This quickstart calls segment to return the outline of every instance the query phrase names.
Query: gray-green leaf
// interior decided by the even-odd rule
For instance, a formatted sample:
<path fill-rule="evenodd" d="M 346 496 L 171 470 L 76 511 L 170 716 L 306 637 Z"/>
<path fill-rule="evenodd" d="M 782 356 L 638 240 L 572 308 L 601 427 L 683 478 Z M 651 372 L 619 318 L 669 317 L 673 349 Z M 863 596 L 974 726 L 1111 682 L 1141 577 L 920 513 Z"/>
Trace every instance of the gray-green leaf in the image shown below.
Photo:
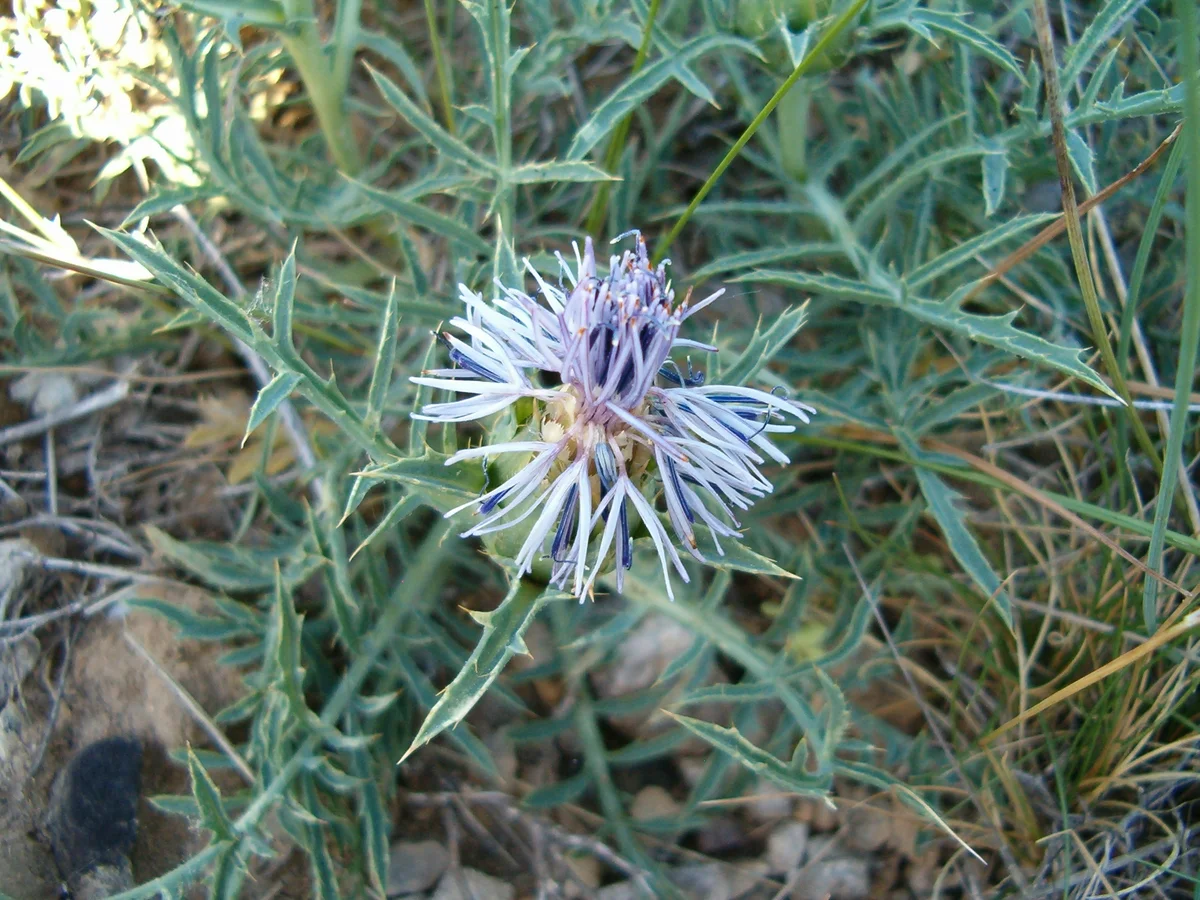
<path fill-rule="evenodd" d="M 956 504 L 962 499 L 960 495 L 948 487 L 938 476 L 922 467 L 916 467 L 916 474 L 930 511 L 946 538 L 950 551 L 981 591 L 986 599 L 993 600 L 996 610 L 1009 628 L 1013 627 L 1010 596 L 1002 588 L 1000 580 L 981 550 L 975 538 L 966 525 L 963 514 Z"/>
<path fill-rule="evenodd" d="M 523 580 L 515 580 L 508 596 L 496 610 L 486 613 L 472 613 L 473 617 L 483 625 L 483 633 L 473 653 L 430 711 L 400 762 L 445 730 L 461 721 L 495 680 L 514 653 L 528 653 L 522 636 L 541 608 L 554 592 Z"/>

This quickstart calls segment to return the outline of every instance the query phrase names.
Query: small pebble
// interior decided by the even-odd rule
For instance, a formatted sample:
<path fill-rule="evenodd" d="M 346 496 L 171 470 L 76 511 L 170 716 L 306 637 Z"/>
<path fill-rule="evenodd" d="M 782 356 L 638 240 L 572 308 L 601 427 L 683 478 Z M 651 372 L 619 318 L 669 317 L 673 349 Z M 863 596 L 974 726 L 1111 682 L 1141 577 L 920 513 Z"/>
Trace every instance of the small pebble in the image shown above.
<path fill-rule="evenodd" d="M 699 900 L 731 900 L 734 895 L 733 887 L 723 865 L 716 863 L 701 863 L 677 867 L 671 872 L 670 879 L 687 897 Z"/>
<path fill-rule="evenodd" d="M 651 896 L 638 887 L 631 881 L 621 881 L 606 886 L 595 892 L 595 900 L 644 900 Z"/>
<path fill-rule="evenodd" d="M 753 789 L 754 798 L 745 807 L 749 816 L 756 821 L 766 823 L 774 823 L 790 816 L 792 810 L 793 798 L 779 789 L 774 783 L 764 778 L 760 778 Z"/>
<path fill-rule="evenodd" d="M 590 854 L 568 854 L 563 857 L 566 865 L 570 868 L 573 878 L 565 879 L 562 886 L 564 895 L 569 899 L 591 897 L 600 883 L 603 873 L 603 868 L 598 859 Z"/>
<path fill-rule="evenodd" d="M 772 832 L 768 838 L 767 859 L 772 873 L 786 874 L 799 867 L 804 858 L 808 842 L 809 829 L 806 823 L 791 821 L 783 823 Z"/>
<path fill-rule="evenodd" d="M 878 851 L 888 840 L 891 833 L 891 825 L 883 811 L 874 806 L 864 805 L 851 808 L 846 811 L 846 844 L 853 849 L 866 852 Z"/>
<path fill-rule="evenodd" d="M 645 821 L 658 818 L 667 818 L 677 815 L 681 809 L 680 804 L 668 793 L 666 789 L 656 785 L 651 785 L 638 792 L 633 801 L 630 812 L 631 817 L 637 821 Z"/>
<path fill-rule="evenodd" d="M 513 900 L 516 891 L 512 886 L 503 881 L 471 868 L 446 871 L 438 884 L 437 890 L 433 894 L 432 900 Z"/>
<path fill-rule="evenodd" d="M 793 896 L 798 900 L 866 900 L 870 893 L 870 882 L 868 864 L 864 857 L 827 857 L 807 865 Z"/>
<path fill-rule="evenodd" d="M 730 855 L 745 848 L 749 836 L 744 823 L 730 816 L 721 816 L 708 821 L 698 833 L 696 838 L 698 851 L 708 856 Z"/>
<path fill-rule="evenodd" d="M 417 842 L 397 842 L 391 846 L 389 859 L 387 893 L 389 897 L 415 893 L 427 890 L 433 886 L 448 868 L 450 861 L 449 853 L 439 842 L 429 840 Z"/>

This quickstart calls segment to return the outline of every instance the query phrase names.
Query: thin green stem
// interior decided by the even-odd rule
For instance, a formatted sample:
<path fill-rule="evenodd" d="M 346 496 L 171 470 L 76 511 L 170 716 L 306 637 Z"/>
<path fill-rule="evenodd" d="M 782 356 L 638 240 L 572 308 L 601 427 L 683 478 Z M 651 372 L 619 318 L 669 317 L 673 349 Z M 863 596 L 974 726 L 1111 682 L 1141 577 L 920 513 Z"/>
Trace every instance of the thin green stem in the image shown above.
<path fill-rule="evenodd" d="M 1073 260 L 1093 338 L 1116 391 L 1124 402 L 1137 441 L 1158 472 L 1162 473 L 1163 465 L 1156 448 L 1140 418 L 1109 338 L 1087 254 L 1076 200 L 1063 119 L 1063 111 L 1056 56 L 1046 0 L 1034 0 L 1034 17 L 1042 62 L 1047 107 L 1051 122 L 1051 135 L 1061 186 L 1064 215 Z"/>
<path fill-rule="evenodd" d="M 720 177 L 738 155 L 800 77 L 807 73 L 835 42 L 839 35 L 855 21 L 868 0 L 857 0 L 843 12 L 810 50 L 755 117 L 699 190 L 665 238 L 658 242 L 654 258 L 655 264 L 660 263 L 673 242 Z"/>
<path fill-rule="evenodd" d="M 348 89 L 350 71 L 358 44 L 360 20 L 363 0 L 339 0 L 331 41 L 333 46 L 333 93 L 339 97 L 344 97 Z"/>
<path fill-rule="evenodd" d="M 619 164 L 632 123 L 633 114 L 629 113 L 621 120 L 610 139 L 604 162 L 604 170 L 613 175 Z M 589 211 L 585 226 L 586 234 L 596 236 L 604 223 L 611 188 L 611 182 L 601 182 Z M 661 0 L 652 0 L 644 26 L 638 51 L 629 74 L 634 75 L 640 70 L 648 56 L 655 21 L 661 4 Z"/>
<path fill-rule="evenodd" d="M 1189 392 L 1195 375 L 1198 343 L 1200 339 L 1200 78 L 1197 48 L 1198 28 L 1195 0 L 1175 0 L 1179 24 L 1180 67 L 1184 75 L 1184 155 L 1187 160 L 1185 226 L 1187 277 L 1180 348 L 1176 371 L 1174 405 L 1170 419 L 1168 440 L 1146 566 L 1153 572 L 1162 572 L 1164 546 L 1187 421 Z M 1158 625 L 1158 584 L 1156 578 L 1146 577 L 1143 590 L 1143 618 L 1148 633 L 1153 633 Z"/>
<path fill-rule="evenodd" d="M 435 6 L 435 0 L 424 0 L 424 5 L 431 47 L 434 58 L 435 68 L 439 91 L 439 97 L 446 129 L 452 135 L 456 133 L 448 72 L 439 31 Z"/>

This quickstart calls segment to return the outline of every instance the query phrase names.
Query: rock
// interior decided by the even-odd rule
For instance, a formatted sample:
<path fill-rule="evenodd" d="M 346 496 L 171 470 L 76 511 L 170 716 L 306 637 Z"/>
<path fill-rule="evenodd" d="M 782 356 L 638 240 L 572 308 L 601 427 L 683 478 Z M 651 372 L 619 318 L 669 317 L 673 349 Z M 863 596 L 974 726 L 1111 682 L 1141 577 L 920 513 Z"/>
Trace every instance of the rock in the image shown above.
<path fill-rule="evenodd" d="M 708 856 L 729 856 L 745 849 L 750 836 L 744 822 L 731 816 L 718 816 L 709 820 L 696 835 L 696 849 Z"/>
<path fill-rule="evenodd" d="M 730 900 L 734 896 L 732 884 L 725 871 L 725 866 L 718 863 L 702 863 L 677 867 L 670 874 L 670 879 L 683 893 L 687 897 L 697 900 Z"/>
<path fill-rule="evenodd" d="M 54 372 L 31 372 L 13 382 L 8 390 L 12 399 L 27 405 L 34 416 L 39 418 L 73 405 L 78 399 L 78 390 L 73 380 L 65 374 Z"/>
<path fill-rule="evenodd" d="M 911 860 L 907 868 L 907 885 L 916 896 L 927 896 L 931 894 L 940 869 L 940 855 L 935 845 L 931 845 Z"/>
<path fill-rule="evenodd" d="M 801 877 L 794 895 L 798 900 L 866 900 L 870 892 L 870 881 L 867 861 L 863 858 L 833 857 L 811 864 Z"/>
<path fill-rule="evenodd" d="M 654 613 L 644 617 L 617 647 L 612 660 L 592 673 L 592 681 L 599 698 L 608 699 L 628 696 L 656 685 L 671 664 L 690 649 L 697 639 L 691 630 L 662 614 Z M 677 679 L 665 696 L 640 711 L 608 715 L 608 722 L 625 735 L 639 739 L 651 739 L 680 726 L 664 713 L 686 690 L 685 679 Z M 731 722 L 732 708 L 727 702 L 713 701 L 692 707 L 688 712 L 695 717 L 726 726 Z M 690 736 L 674 751 L 678 755 L 708 756 L 712 749 L 698 737 Z M 711 667 L 706 684 L 723 682 L 727 678 L 715 667 Z"/>
<path fill-rule="evenodd" d="M 593 674 L 593 681 L 598 695 L 603 698 L 619 697 L 648 688 L 657 681 L 672 661 L 688 650 L 697 638 L 690 630 L 663 614 L 649 614 L 619 645 L 612 663 Z"/>
<path fill-rule="evenodd" d="M 870 877 L 868 861 L 864 856 L 845 856 L 836 841 L 829 837 L 814 837 L 808 841 L 807 862 L 793 893 L 795 900 L 866 900 L 870 894 Z"/>
<path fill-rule="evenodd" d="M 142 746 L 138 741 L 121 737 L 114 737 L 92 743 L 76 754 L 59 774 L 52 790 L 46 828 L 57 865 L 73 895 L 81 900 L 97 900 L 134 887 L 129 855 L 136 839 Z"/>
<path fill-rule="evenodd" d="M 513 900 L 516 892 L 511 885 L 477 870 L 469 868 L 445 871 L 436 889 L 431 900 Z"/>
<path fill-rule="evenodd" d="M 646 821 L 652 819 L 673 817 L 680 812 L 682 806 L 663 788 L 652 784 L 638 792 L 633 801 L 630 812 L 631 817 L 636 821 Z"/>
<path fill-rule="evenodd" d="M 779 789 L 773 782 L 765 778 L 760 778 L 755 785 L 753 792 L 753 798 L 745 807 L 747 813 L 754 821 L 766 823 L 774 823 L 790 816 L 792 810 L 793 798 Z"/>
<path fill-rule="evenodd" d="M 769 864 L 764 860 L 753 860 L 748 862 L 739 863 L 735 866 L 726 866 L 726 876 L 729 880 L 732 894 L 736 898 L 748 894 L 770 877 Z M 769 896 L 774 896 L 776 891 L 772 890 Z"/>
<path fill-rule="evenodd" d="M 878 850 L 888 842 L 892 829 L 891 824 L 882 810 L 869 805 L 862 805 L 846 810 L 846 843 L 852 849 L 870 853 Z"/>
<path fill-rule="evenodd" d="M 391 845 L 389 858 L 387 892 L 389 897 L 422 892 L 432 887 L 445 872 L 450 863 L 450 854 L 439 842 L 429 840 L 416 842 L 398 842 Z"/>
<path fill-rule="evenodd" d="M 708 768 L 709 760 L 701 757 L 684 756 L 679 758 L 677 762 L 681 776 L 688 788 L 694 788 Z"/>
<path fill-rule="evenodd" d="M 604 868 L 596 857 L 590 854 L 579 854 L 569 853 L 564 856 L 564 861 L 570 870 L 573 877 L 566 880 L 562 886 L 564 896 L 570 900 L 592 897 L 601 880 Z"/>
<path fill-rule="evenodd" d="M 0 541 L 0 620 L 10 618 L 9 610 L 17 607 L 20 590 L 24 582 L 26 571 L 40 555 L 35 546 L 29 541 L 22 538 L 10 540 Z"/>
<path fill-rule="evenodd" d="M 621 881 L 606 886 L 595 892 L 595 900 L 644 900 L 652 896 L 630 881 Z"/>
<path fill-rule="evenodd" d="M 771 873 L 786 874 L 798 868 L 805 856 L 808 843 L 809 828 L 807 824 L 795 821 L 790 821 L 781 824 L 769 835 L 767 849 L 767 859 Z"/>
<path fill-rule="evenodd" d="M 838 823 L 838 811 L 823 799 L 801 798 L 796 802 L 795 815 L 796 819 L 809 823 L 813 832 L 824 832 L 836 830 Z"/>

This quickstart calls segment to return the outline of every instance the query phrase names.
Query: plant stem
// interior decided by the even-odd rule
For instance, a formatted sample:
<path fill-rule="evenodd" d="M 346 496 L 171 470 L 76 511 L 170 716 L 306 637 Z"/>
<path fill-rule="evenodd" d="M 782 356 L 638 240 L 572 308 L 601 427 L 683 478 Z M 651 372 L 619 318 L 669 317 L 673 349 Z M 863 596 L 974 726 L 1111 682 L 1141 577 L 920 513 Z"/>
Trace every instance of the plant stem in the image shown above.
<path fill-rule="evenodd" d="M 439 91 L 439 98 L 447 131 L 452 135 L 456 133 L 448 74 L 442 43 L 438 27 L 435 5 L 435 0 L 424 0 L 424 6 L 429 34 L 429 38 L 434 58 L 435 68 Z"/>
<path fill-rule="evenodd" d="M 296 66 L 305 87 L 334 162 L 343 173 L 355 176 L 361 169 L 361 159 L 344 111 L 343 99 L 338 90 L 338 80 L 324 53 L 316 25 L 316 14 L 311 1 L 292 0 L 284 4 L 287 25 L 280 33 L 281 40 Z"/>
<path fill-rule="evenodd" d="M 1125 404 L 1137 441 L 1160 475 L 1163 470 L 1163 463 L 1133 404 L 1132 397 L 1108 336 L 1084 242 L 1066 141 L 1056 57 L 1046 0 L 1034 0 L 1034 17 L 1043 69 L 1047 107 L 1051 122 L 1052 141 L 1060 179 L 1064 216 L 1074 264 L 1093 337 L 1115 389 Z"/>
<path fill-rule="evenodd" d="M 806 182 L 808 173 L 807 164 L 807 126 L 812 97 L 812 84 L 806 79 L 799 79 L 779 105 L 778 127 L 781 163 L 786 173 L 798 182 Z"/>
<path fill-rule="evenodd" d="M 705 182 L 667 235 L 658 242 L 654 258 L 655 264 L 661 262 L 670 246 L 717 181 L 796 82 L 802 76 L 820 59 L 844 30 L 852 24 L 868 0 L 857 0 L 840 15 L 805 56 L 752 121 Z"/>
<path fill-rule="evenodd" d="M 619 164 L 631 126 L 633 116 L 631 112 L 623 118 L 612 135 L 605 155 L 604 170 L 613 175 Z M 585 224 L 586 234 L 596 236 L 604 223 L 611 186 L 610 182 L 600 182 Z M 652 0 L 644 26 L 638 51 L 630 71 L 631 76 L 636 74 L 645 63 L 651 42 L 653 28 L 662 0 Z"/>

